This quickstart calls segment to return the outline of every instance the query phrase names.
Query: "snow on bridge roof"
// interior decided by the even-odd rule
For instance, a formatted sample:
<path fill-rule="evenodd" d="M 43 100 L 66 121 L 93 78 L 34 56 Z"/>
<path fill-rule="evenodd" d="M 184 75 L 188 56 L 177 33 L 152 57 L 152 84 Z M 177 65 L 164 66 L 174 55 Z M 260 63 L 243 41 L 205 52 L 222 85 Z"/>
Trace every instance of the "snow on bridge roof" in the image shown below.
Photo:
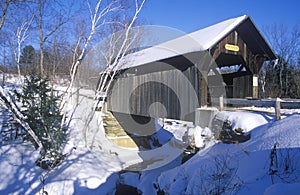
<path fill-rule="evenodd" d="M 270 60 L 277 59 L 274 53 L 257 28 L 249 16 L 244 15 L 239 17 L 230 19 L 180 37 L 146 49 L 130 54 L 124 57 L 117 65 L 114 69 L 126 69 L 170 58 L 177 56 L 186 54 L 194 52 L 198 52 L 208 50 L 213 47 L 230 33 L 235 30 L 239 31 L 239 35 L 243 36 L 244 40 L 252 50 L 254 54 L 259 54 L 266 55 Z"/>

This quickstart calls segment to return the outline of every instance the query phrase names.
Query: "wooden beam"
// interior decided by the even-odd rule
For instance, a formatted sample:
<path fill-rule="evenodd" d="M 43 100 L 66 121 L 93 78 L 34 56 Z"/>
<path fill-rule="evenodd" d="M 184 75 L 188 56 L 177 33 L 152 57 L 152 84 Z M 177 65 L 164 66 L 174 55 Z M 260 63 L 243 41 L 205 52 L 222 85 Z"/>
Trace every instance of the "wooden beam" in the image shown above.
<path fill-rule="evenodd" d="M 252 93 L 252 97 L 256 99 L 258 98 L 258 77 L 255 73 L 252 77 L 252 85 L 253 89 Z"/>
<path fill-rule="evenodd" d="M 226 74 L 222 74 L 222 75 L 224 79 L 224 80 L 228 78 L 235 78 L 244 76 L 251 75 L 251 72 L 247 71 L 239 71 L 241 72 L 237 72 Z"/>
<path fill-rule="evenodd" d="M 208 97 L 208 91 L 207 76 L 207 72 L 202 72 L 201 79 L 201 107 L 206 107 L 208 103 L 207 101 Z"/>
<path fill-rule="evenodd" d="M 280 120 L 281 118 L 280 107 L 281 109 L 281 100 L 280 102 L 279 98 L 276 99 L 275 108 L 276 120 Z"/>

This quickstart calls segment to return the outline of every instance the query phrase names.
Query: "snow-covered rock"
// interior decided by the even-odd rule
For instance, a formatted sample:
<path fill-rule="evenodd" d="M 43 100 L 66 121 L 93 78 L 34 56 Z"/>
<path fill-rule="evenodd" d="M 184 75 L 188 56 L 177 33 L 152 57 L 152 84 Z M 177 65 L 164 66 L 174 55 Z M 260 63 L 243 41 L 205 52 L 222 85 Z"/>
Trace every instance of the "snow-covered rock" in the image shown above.
<path fill-rule="evenodd" d="M 194 127 L 196 128 L 190 128 L 188 131 L 189 144 L 198 148 L 203 148 L 205 146 L 206 142 L 210 140 L 211 139 L 213 135 L 210 129 L 206 127 L 204 128 L 202 128 L 198 126 Z"/>
<path fill-rule="evenodd" d="M 272 116 L 266 114 L 260 113 L 255 113 L 240 111 L 221 111 L 223 112 L 219 112 L 216 116 L 216 119 L 218 119 L 222 121 L 230 121 L 232 126 L 232 129 L 238 129 L 240 128 L 244 130 L 244 132 L 247 132 L 255 128 L 265 124 L 269 122 L 273 119 Z"/>

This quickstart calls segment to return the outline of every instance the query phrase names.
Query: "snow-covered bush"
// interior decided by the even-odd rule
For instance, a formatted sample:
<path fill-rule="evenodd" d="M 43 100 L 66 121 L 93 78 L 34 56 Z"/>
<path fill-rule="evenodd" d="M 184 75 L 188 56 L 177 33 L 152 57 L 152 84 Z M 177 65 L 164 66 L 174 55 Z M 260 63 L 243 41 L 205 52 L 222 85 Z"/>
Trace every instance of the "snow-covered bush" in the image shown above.
<path fill-rule="evenodd" d="M 198 162 L 200 156 L 195 155 L 192 160 L 183 165 L 172 170 L 167 171 L 163 173 L 159 176 L 155 185 L 158 190 L 163 194 L 185 194 L 189 195 L 198 194 L 210 195 L 231 194 L 235 194 L 243 188 L 244 184 L 243 180 L 239 177 L 238 172 L 239 163 L 237 159 L 231 154 L 228 152 L 223 153 L 225 154 L 220 154 L 208 157 L 203 157 L 205 158 Z"/>
<path fill-rule="evenodd" d="M 193 194 L 197 193 L 202 194 L 216 195 L 225 194 L 235 194 L 241 189 L 243 185 L 243 181 L 237 175 L 238 167 L 229 155 L 225 154 L 226 155 L 215 156 L 213 162 L 209 165 L 203 166 L 198 169 L 198 173 L 199 179 L 194 181 L 193 185 L 188 185 L 186 194 Z"/>
<path fill-rule="evenodd" d="M 64 127 L 65 126 L 61 125 L 62 117 L 58 106 L 59 96 L 55 96 L 52 89 L 50 87 L 48 79 L 44 79 L 37 75 L 31 75 L 25 79 L 25 83 L 21 93 L 16 92 L 16 98 L 21 106 L 20 110 L 25 117 L 25 121 L 27 122 L 38 138 L 42 144 L 44 150 L 42 154 L 42 158 L 46 158 L 51 161 L 56 161 L 56 158 L 62 158 L 59 151 L 65 139 L 65 134 Z"/>
<path fill-rule="evenodd" d="M 268 173 L 271 177 L 272 184 L 277 183 L 294 183 L 299 182 L 299 176 L 300 172 L 299 165 L 299 154 L 297 149 L 293 148 L 278 148 L 280 144 L 276 142 L 273 147 L 270 153 L 270 159 L 269 169 Z"/>

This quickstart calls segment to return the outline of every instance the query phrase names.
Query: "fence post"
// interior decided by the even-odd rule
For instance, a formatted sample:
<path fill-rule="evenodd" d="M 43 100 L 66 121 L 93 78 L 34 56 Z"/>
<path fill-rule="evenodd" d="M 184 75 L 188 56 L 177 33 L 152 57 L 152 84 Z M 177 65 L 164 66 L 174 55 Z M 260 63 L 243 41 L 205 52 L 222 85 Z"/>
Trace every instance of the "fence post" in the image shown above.
<path fill-rule="evenodd" d="M 223 96 L 220 96 L 219 98 L 220 106 L 219 104 L 220 108 L 220 111 L 223 111 L 224 109 L 224 100 Z"/>
<path fill-rule="evenodd" d="M 2 85 L 1 83 L 2 87 L 4 87 L 5 79 L 5 75 L 4 71 L 0 70 L 0 73 L 2 73 Z"/>
<path fill-rule="evenodd" d="M 276 98 L 275 108 L 276 120 L 280 120 L 281 118 L 280 107 L 281 109 L 281 100 L 278 98 Z"/>

